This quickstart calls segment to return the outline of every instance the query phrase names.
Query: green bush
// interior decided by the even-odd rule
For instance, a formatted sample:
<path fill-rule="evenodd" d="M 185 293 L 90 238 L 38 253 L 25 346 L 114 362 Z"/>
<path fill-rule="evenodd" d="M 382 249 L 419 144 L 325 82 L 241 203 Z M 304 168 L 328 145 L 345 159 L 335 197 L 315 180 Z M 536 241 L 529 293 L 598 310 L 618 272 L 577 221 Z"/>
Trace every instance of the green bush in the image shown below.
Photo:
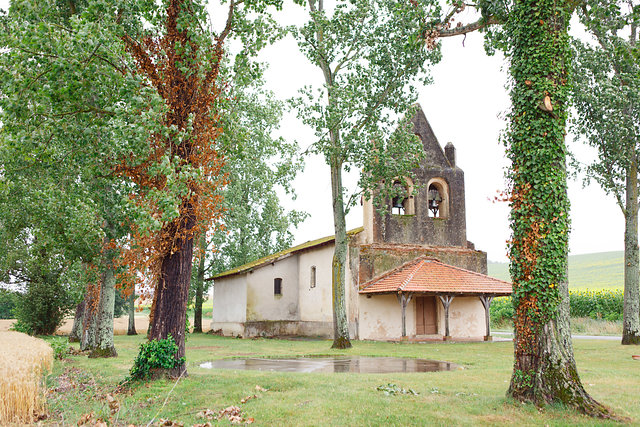
<path fill-rule="evenodd" d="M 16 304 L 17 292 L 6 289 L 0 289 L 0 319 L 10 319 L 14 318 L 14 309 Z"/>
<path fill-rule="evenodd" d="M 570 300 L 570 313 L 571 317 L 588 317 L 594 319 L 601 319 L 611 321 L 618 321 L 622 320 L 623 314 L 623 290 L 592 290 L 576 291 L 572 290 L 569 292 Z M 514 309 L 510 297 L 502 297 L 494 299 L 490 310 L 492 322 L 499 323 L 504 320 L 513 320 Z"/>
<path fill-rule="evenodd" d="M 68 341 L 66 337 L 57 337 L 46 340 L 52 348 L 54 352 L 54 358 L 58 360 L 62 359 L 68 355 L 69 351 Z"/>
<path fill-rule="evenodd" d="M 183 357 L 176 360 L 175 356 L 178 351 L 178 346 L 170 334 L 166 339 L 154 340 L 149 341 L 140 345 L 140 350 L 130 371 L 130 378 L 134 380 L 144 380 L 151 377 L 154 369 L 163 369 L 168 370 L 179 367 L 184 364 L 186 359 Z"/>
<path fill-rule="evenodd" d="M 67 314 L 70 313 L 75 306 L 74 296 L 67 285 L 56 282 L 49 283 L 45 282 L 30 282 L 25 293 L 18 296 L 14 312 L 17 320 L 13 328 L 18 331 L 33 335 L 52 335 L 60 325 Z"/>
<path fill-rule="evenodd" d="M 500 323 L 506 320 L 512 320 L 513 318 L 514 310 L 512 302 L 510 297 L 498 297 L 493 300 L 490 309 L 490 315 L 492 322 Z"/>

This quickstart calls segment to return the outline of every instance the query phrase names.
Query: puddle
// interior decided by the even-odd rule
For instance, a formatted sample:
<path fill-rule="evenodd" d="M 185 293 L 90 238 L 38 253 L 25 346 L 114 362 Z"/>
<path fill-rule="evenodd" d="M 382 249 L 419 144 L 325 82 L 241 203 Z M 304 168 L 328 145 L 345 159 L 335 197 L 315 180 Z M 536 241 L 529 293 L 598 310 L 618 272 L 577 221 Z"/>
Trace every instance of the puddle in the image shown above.
<path fill-rule="evenodd" d="M 381 357 L 309 357 L 305 358 L 293 358 L 281 359 L 259 358 L 226 359 L 216 360 L 200 364 L 200 368 L 211 369 L 257 370 L 261 371 L 319 373 L 336 372 L 367 373 L 392 373 L 403 372 L 407 373 L 422 372 L 448 371 L 458 369 L 459 365 L 450 362 L 424 359 Z"/>

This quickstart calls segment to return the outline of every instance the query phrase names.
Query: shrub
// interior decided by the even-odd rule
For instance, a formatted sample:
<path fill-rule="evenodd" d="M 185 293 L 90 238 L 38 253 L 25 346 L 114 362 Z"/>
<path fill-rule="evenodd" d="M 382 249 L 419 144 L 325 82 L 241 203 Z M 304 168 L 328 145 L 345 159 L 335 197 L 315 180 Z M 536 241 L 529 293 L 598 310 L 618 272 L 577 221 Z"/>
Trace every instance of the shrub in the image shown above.
<path fill-rule="evenodd" d="M 570 302 L 570 313 L 571 317 L 586 317 L 594 319 L 601 319 L 611 321 L 618 321 L 622 320 L 623 314 L 623 291 L 618 289 L 613 290 L 569 290 Z M 512 320 L 514 311 L 510 297 L 495 298 L 491 306 L 491 320 L 497 324 L 505 320 Z"/>
<path fill-rule="evenodd" d="M 514 310 L 512 302 L 510 297 L 498 297 L 493 300 L 491 305 L 490 312 L 491 321 L 496 323 L 500 323 L 504 321 L 513 319 Z"/>
<path fill-rule="evenodd" d="M 69 349 L 68 344 L 66 338 L 53 338 L 48 341 L 53 350 L 55 359 L 60 360 L 64 358 L 69 353 Z"/>
<path fill-rule="evenodd" d="M 0 332 L 0 391 L 0 425 L 32 423 L 35 415 L 44 408 L 44 400 L 42 382 L 42 375 L 45 371 L 50 369 L 53 363 L 53 350 L 45 341 L 16 332 Z"/>
<path fill-rule="evenodd" d="M 14 326 L 15 330 L 33 335 L 49 335 L 53 334 L 63 321 L 64 316 L 71 312 L 75 305 L 74 297 L 67 286 L 56 281 L 51 283 L 45 282 L 32 282 L 28 284 L 26 292 L 18 296 L 14 310 L 17 320 Z"/>
<path fill-rule="evenodd" d="M 16 304 L 16 300 L 17 296 L 15 291 L 7 290 L 9 289 L 0 289 L 0 319 L 10 319 L 14 318 L 14 309 Z"/>
<path fill-rule="evenodd" d="M 157 369 L 168 370 L 176 368 L 184 364 L 186 359 L 183 357 L 176 360 L 175 356 L 178 351 L 178 346 L 170 334 L 166 339 L 154 340 L 149 341 L 140 345 L 140 350 L 130 371 L 130 378 L 134 380 L 144 380 L 149 378 L 153 375 L 153 371 Z"/>

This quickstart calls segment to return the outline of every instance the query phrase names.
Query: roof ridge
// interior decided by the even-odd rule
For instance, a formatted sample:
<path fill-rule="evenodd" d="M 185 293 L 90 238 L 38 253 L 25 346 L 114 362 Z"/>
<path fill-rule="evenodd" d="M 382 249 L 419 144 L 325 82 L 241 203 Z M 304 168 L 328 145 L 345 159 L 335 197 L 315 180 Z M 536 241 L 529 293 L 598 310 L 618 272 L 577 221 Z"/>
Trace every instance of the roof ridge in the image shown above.
<path fill-rule="evenodd" d="M 275 253 L 270 254 L 253 261 L 241 265 L 217 274 L 204 280 L 208 281 L 240 273 L 277 261 L 283 256 L 295 253 L 299 251 L 311 248 L 325 244 L 335 240 L 335 234 L 307 241 Z M 362 226 L 346 231 L 348 238 L 363 231 L 365 229 Z"/>
<path fill-rule="evenodd" d="M 423 263 L 429 261 L 425 259 L 421 259 L 417 261 L 413 270 L 408 276 L 404 282 L 398 287 L 398 291 L 402 291 L 406 285 L 410 282 L 421 267 L 422 267 Z"/>

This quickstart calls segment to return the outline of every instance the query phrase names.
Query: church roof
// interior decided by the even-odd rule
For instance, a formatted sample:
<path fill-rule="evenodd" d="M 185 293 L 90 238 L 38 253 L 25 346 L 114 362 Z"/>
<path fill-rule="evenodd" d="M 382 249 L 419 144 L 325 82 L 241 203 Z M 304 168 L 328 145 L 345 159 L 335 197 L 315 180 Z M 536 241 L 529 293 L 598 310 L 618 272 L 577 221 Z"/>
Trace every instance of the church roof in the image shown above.
<path fill-rule="evenodd" d="M 297 252 L 307 249 L 331 243 L 335 240 L 335 235 L 325 237 L 307 242 L 301 244 L 267 256 L 251 262 L 226 271 L 205 280 L 209 281 L 250 271 L 265 265 L 287 257 Z M 364 227 L 360 227 L 347 231 L 347 236 L 352 236 L 363 231 Z"/>
<path fill-rule="evenodd" d="M 477 295 L 484 294 L 490 294 L 500 296 L 511 295 L 513 286 L 507 282 L 482 274 L 445 264 L 433 258 L 421 256 L 381 275 L 363 284 L 359 293 L 364 294 L 387 293 L 402 293 L 461 294 Z"/>

